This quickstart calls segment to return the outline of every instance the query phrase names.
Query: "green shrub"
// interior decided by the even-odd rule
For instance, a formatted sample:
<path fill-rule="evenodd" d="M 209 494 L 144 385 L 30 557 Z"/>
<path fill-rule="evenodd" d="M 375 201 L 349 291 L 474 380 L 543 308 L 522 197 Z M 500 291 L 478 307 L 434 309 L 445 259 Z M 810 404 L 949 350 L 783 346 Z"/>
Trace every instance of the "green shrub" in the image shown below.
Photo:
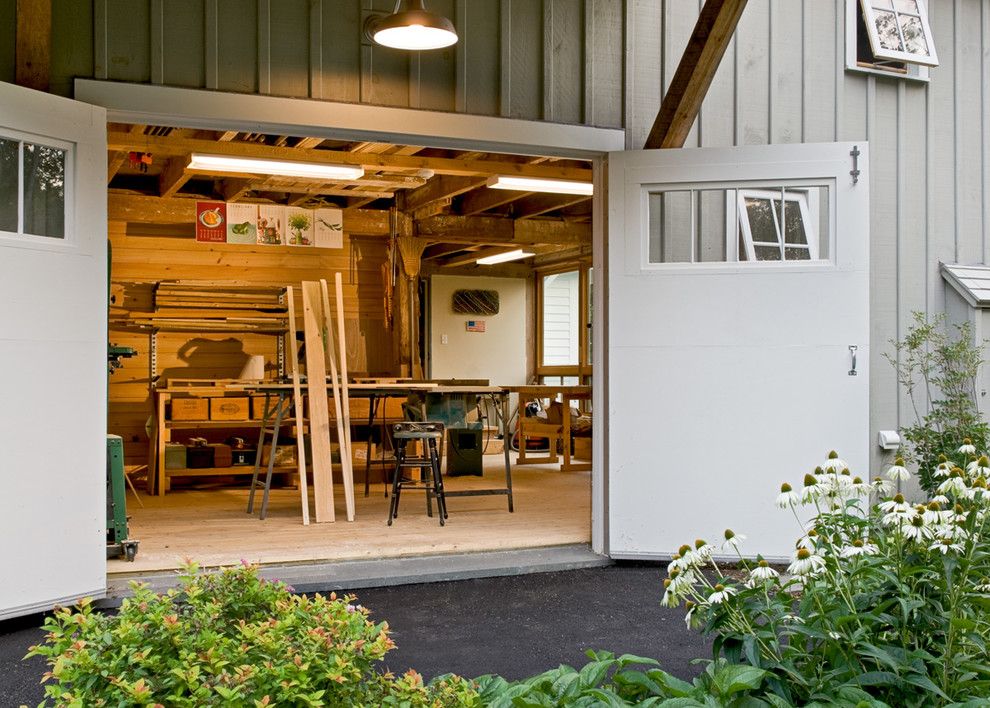
<path fill-rule="evenodd" d="M 884 355 L 895 368 L 899 384 L 911 401 L 915 418 L 914 424 L 903 428 L 902 432 L 908 444 L 908 459 L 917 465 L 920 485 L 931 495 L 938 483 L 933 474 L 943 455 L 947 457 L 953 455 L 960 441 L 968 438 L 980 449 L 986 449 L 990 441 L 990 429 L 979 413 L 976 396 L 976 380 L 982 360 L 981 349 L 973 343 L 971 326 L 968 322 L 955 326 L 953 336 L 948 335 L 944 314 L 928 318 L 923 313 L 915 312 L 913 323 L 903 341 L 893 342 L 897 356 Z"/>
<path fill-rule="evenodd" d="M 421 677 L 412 671 L 399 678 L 377 672 L 374 665 L 394 646 L 385 623 L 372 623 L 365 609 L 353 603 L 354 597 L 296 596 L 284 584 L 259 578 L 256 567 L 246 565 L 203 575 L 193 563 L 182 569 L 180 588 L 161 595 L 138 583 L 115 616 L 96 612 L 86 600 L 74 611 L 61 608 L 45 621 L 46 641 L 29 652 L 48 659 L 46 695 L 60 706 L 160 705 L 171 706 L 262 706 L 271 704 L 294 706 L 419 706 L 478 705 L 472 685 L 454 676 L 425 687 Z"/>
<path fill-rule="evenodd" d="M 985 705 L 990 691 L 990 542 L 990 499 L 987 488 L 990 460 L 967 443 L 933 472 L 936 494 L 927 504 L 911 505 L 900 495 L 887 497 L 890 481 L 878 479 L 869 484 L 852 475 L 835 453 L 796 489 L 785 483 L 776 502 L 783 510 L 809 506 L 815 513 L 797 542 L 787 580 L 765 562 L 743 563 L 750 575 L 744 582 L 727 579 L 711 558 L 718 549 L 703 541 L 681 547 L 668 569 L 663 605 L 687 605 L 687 623 L 715 636 L 714 654 L 767 671 L 769 695 L 795 705 L 828 703 L 843 694 L 854 704 L 853 695 L 868 694 L 867 705 L 936 706 L 972 700 L 971 705 Z M 887 470 L 889 480 L 906 481 L 909 472 L 900 464 Z M 722 549 L 737 549 L 743 538 L 727 530 Z M 870 507 L 871 492 L 885 499 Z"/>
<path fill-rule="evenodd" d="M 587 651 L 591 661 L 579 669 L 564 665 L 533 677 L 510 683 L 499 676 L 483 676 L 476 680 L 482 704 L 494 708 L 509 708 L 517 706 L 667 706 L 682 708 L 710 706 L 755 706 L 770 705 L 755 698 L 755 694 L 766 692 L 764 681 L 769 672 L 751 666 L 732 664 L 723 661 L 711 662 L 703 673 L 691 683 L 680 680 L 661 670 L 656 660 L 626 654 L 618 657 L 608 652 Z"/>

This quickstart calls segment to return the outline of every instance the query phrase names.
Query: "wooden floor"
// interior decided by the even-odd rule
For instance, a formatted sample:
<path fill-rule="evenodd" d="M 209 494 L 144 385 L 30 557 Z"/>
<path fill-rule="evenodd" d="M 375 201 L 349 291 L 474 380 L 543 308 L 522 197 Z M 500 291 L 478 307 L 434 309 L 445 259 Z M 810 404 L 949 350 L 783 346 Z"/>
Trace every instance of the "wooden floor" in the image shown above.
<path fill-rule="evenodd" d="M 339 484 L 335 489 L 337 522 L 302 526 L 298 490 L 273 490 L 268 517 L 264 522 L 246 513 L 247 488 L 173 491 L 160 498 L 140 494 L 145 508 L 137 506 L 129 492 L 130 536 L 141 541 L 135 562 L 108 560 L 108 573 L 115 574 L 174 569 L 185 557 L 195 560 L 204 566 L 233 565 L 243 560 L 261 563 L 304 562 L 322 560 L 365 560 L 413 555 L 498 550 L 591 542 L 591 472 L 563 473 L 554 466 L 513 466 L 515 513 L 508 513 L 505 496 L 460 497 L 448 499 L 449 520 L 442 529 L 435 517 L 427 517 L 423 492 L 404 493 L 399 516 L 390 528 L 386 524 L 388 504 L 381 484 L 373 484 L 370 497 L 363 497 L 363 484 L 356 485 L 356 521 L 348 523 L 344 515 L 343 491 Z M 501 455 L 485 457 L 485 477 L 445 477 L 446 491 L 502 485 Z"/>

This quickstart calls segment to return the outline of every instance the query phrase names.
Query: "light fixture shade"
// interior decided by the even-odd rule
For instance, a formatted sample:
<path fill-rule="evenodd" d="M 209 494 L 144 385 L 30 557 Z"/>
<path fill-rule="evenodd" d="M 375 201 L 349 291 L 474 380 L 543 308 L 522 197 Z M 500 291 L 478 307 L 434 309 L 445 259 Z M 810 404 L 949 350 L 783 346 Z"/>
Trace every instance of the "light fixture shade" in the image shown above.
<path fill-rule="evenodd" d="M 403 10 L 379 19 L 375 18 L 368 29 L 375 43 L 392 48 L 410 50 L 426 50 L 437 49 L 453 45 L 459 40 L 453 24 L 448 18 L 426 11 L 423 0 L 408 0 Z"/>
<path fill-rule="evenodd" d="M 593 183 L 570 180 L 560 180 L 541 178 L 508 176 L 504 175 L 497 175 L 489 178 L 486 183 L 489 188 L 533 192 L 584 195 L 593 196 Z"/>
<path fill-rule="evenodd" d="M 477 259 L 476 263 L 483 265 L 491 265 L 530 257 L 534 255 L 533 253 L 524 251 L 522 249 Z"/>
<path fill-rule="evenodd" d="M 187 167 L 192 170 L 215 171 L 248 174 L 263 174 L 317 179 L 338 180 L 358 180 L 364 175 L 364 168 L 356 165 L 343 165 L 241 157 L 192 153 Z"/>

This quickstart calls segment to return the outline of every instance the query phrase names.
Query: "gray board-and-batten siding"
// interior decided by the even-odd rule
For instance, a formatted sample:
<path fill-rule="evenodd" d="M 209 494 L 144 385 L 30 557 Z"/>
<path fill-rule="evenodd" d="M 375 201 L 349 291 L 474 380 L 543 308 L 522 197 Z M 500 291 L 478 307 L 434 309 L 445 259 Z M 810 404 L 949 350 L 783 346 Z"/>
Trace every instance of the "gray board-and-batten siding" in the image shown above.
<path fill-rule="evenodd" d="M 370 46 L 361 36 L 361 23 L 368 10 L 391 11 L 393 0 L 53 0 L 52 92 L 70 96 L 74 76 L 352 102 L 626 128 L 628 148 L 641 148 L 694 23 L 703 0 L 431 0 L 430 8 L 454 19 L 462 39 L 453 49 L 414 55 Z M 687 147 L 868 140 L 871 146 L 871 441 L 876 431 L 913 422 L 912 407 L 898 392 L 893 370 L 882 356 L 908 328 L 914 311 L 942 312 L 945 296 L 938 263 L 990 263 L 990 0 L 929 0 L 931 24 L 941 64 L 932 70 L 928 82 L 848 71 L 845 66 L 845 0 L 750 0 L 687 143 Z M 0 0 L 0 80 L 14 80 L 14 0 Z"/>

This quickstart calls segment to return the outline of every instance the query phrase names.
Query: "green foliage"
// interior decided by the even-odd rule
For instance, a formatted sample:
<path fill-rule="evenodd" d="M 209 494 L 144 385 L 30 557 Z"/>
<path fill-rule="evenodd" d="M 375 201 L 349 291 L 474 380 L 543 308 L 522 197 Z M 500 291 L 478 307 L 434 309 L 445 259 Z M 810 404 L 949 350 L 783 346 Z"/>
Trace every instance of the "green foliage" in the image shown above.
<path fill-rule="evenodd" d="M 564 665 L 533 677 L 510 683 L 499 676 L 484 676 L 476 680 L 482 704 L 494 708 L 534 707 L 650 706 L 672 708 L 719 706 L 734 708 L 780 705 L 758 699 L 756 695 L 768 692 L 768 687 L 764 685 L 768 673 L 762 669 L 723 661 L 711 662 L 703 673 L 690 684 L 662 671 L 655 660 L 626 654 L 618 657 L 607 651 L 587 651 L 591 661 L 579 669 Z"/>
<path fill-rule="evenodd" d="M 990 694 L 990 537 L 990 493 L 987 489 L 990 461 L 967 444 L 934 470 L 936 496 L 926 504 L 912 505 L 899 494 L 871 507 L 869 494 L 886 494 L 890 481 L 878 479 L 869 485 L 853 475 L 836 455 L 806 478 L 800 494 L 784 484 L 776 504 L 783 508 L 811 507 L 814 515 L 799 538 L 786 579 L 763 561 L 753 565 L 740 559 L 750 576 L 742 583 L 727 579 L 712 559 L 715 547 L 703 542 L 683 546 L 670 565 L 663 605 L 688 605 L 687 623 L 714 636 L 714 656 L 765 670 L 766 701 L 773 697 L 795 705 L 886 705 L 902 707 L 975 704 Z M 904 481 L 909 473 L 899 464 L 887 471 L 888 478 Z M 738 536 L 727 530 L 725 547 L 736 548 Z"/>
<path fill-rule="evenodd" d="M 982 360 L 981 349 L 973 344 L 970 324 L 957 325 L 952 336 L 948 335 L 944 315 L 927 318 L 923 313 L 914 312 L 914 323 L 902 341 L 892 343 L 896 350 L 895 356 L 885 355 L 895 368 L 899 384 L 910 397 L 915 415 L 915 423 L 901 430 L 909 445 L 910 460 L 918 465 L 920 484 L 930 494 L 935 486 L 932 474 L 942 455 L 951 456 L 959 442 L 968 438 L 980 449 L 986 449 L 990 440 L 990 429 L 980 416 L 976 400 L 976 379 Z"/>
<path fill-rule="evenodd" d="M 45 621 L 46 641 L 28 653 L 48 658 L 46 695 L 60 706 L 162 705 L 173 706 L 390 706 L 477 706 L 476 694 L 471 684 L 453 676 L 425 687 L 421 677 L 412 671 L 401 677 L 377 673 L 374 666 L 393 646 L 386 623 L 373 623 L 365 609 L 353 603 L 353 597 L 296 596 L 283 584 L 258 578 L 257 568 L 247 565 L 202 575 L 192 563 L 183 569 L 180 588 L 161 595 L 138 583 L 115 616 L 96 612 L 86 600 L 74 611 L 61 608 Z"/>

